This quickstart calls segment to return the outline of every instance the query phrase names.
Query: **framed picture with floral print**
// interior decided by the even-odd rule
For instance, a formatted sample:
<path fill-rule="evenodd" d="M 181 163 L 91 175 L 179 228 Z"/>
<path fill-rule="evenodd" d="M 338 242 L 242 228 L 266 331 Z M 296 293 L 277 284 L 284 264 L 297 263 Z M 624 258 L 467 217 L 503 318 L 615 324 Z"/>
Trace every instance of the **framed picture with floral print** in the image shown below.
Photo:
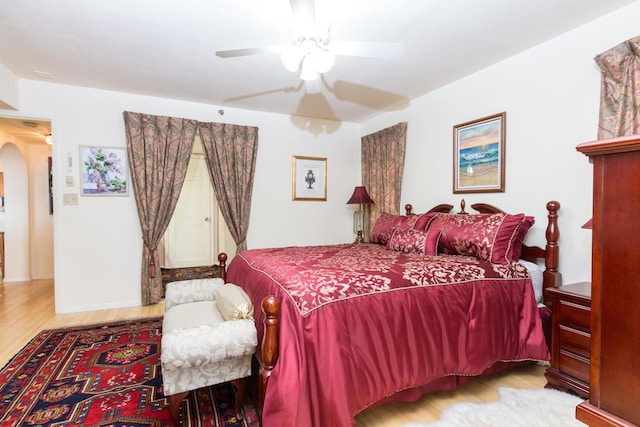
<path fill-rule="evenodd" d="M 87 146 L 80 146 L 80 159 L 81 175 L 80 179 L 82 196 L 128 196 L 128 164 L 126 148 Z"/>
<path fill-rule="evenodd" d="M 292 192 L 293 192 L 292 200 L 297 201 L 327 201 L 327 159 L 316 157 L 293 156 Z"/>
<path fill-rule="evenodd" d="M 453 193 L 472 193 L 505 192 L 505 144 L 506 112 L 497 114 L 454 126 L 453 183 Z"/>

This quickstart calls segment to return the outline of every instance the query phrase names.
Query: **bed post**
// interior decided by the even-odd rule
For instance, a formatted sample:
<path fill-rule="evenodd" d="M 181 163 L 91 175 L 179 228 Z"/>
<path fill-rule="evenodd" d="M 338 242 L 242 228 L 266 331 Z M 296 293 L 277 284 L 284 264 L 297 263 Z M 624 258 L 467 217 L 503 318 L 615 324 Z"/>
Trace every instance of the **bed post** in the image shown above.
<path fill-rule="evenodd" d="M 262 344 L 262 366 L 260 370 L 258 397 L 258 412 L 261 420 L 262 418 L 262 413 L 266 391 L 270 375 L 277 362 L 279 354 L 278 320 L 278 316 L 280 309 L 280 300 L 272 294 L 264 298 L 262 302 L 262 310 L 264 314 L 264 334 Z"/>
<path fill-rule="evenodd" d="M 226 284 L 226 265 L 227 257 L 226 253 L 222 252 L 218 255 L 220 279 L 221 277 L 224 281 Z"/>
<path fill-rule="evenodd" d="M 264 314 L 264 333 L 262 343 L 262 363 L 260 369 L 258 381 L 258 413 L 261 426 L 262 424 L 262 411 L 268 383 L 270 375 L 276 364 L 279 356 L 278 316 L 280 309 L 280 299 L 273 295 L 267 295 L 262 302 L 262 310 Z M 227 273 L 226 268 L 227 255 L 223 252 L 218 255 L 220 277 L 226 282 Z"/>
<path fill-rule="evenodd" d="M 545 270 L 543 273 L 543 289 L 550 287 L 559 287 L 562 281 L 560 272 L 558 272 L 559 256 L 558 258 L 559 250 L 558 241 L 560 234 L 557 221 L 558 215 L 558 211 L 560 208 L 560 203 L 556 201 L 549 201 L 546 206 L 548 213 L 548 224 L 546 230 L 546 238 L 547 242 L 545 250 Z M 550 307 L 550 302 L 544 292 L 544 304 Z"/>

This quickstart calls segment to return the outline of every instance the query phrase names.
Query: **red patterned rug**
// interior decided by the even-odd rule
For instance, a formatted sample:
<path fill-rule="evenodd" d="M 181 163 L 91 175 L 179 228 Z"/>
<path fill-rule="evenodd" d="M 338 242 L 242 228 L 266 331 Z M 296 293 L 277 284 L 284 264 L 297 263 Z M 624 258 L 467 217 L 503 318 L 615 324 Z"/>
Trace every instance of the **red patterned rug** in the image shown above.
<path fill-rule="evenodd" d="M 158 427 L 172 426 L 167 399 L 163 396 L 160 360 L 160 349 L 162 318 L 150 318 L 42 331 L 0 371 L 0 426 L 12 426 L 57 427 L 61 426 Z M 228 383 L 191 392 L 182 405 L 183 426 L 258 427 L 255 407 L 250 403 L 244 404 L 244 421 L 238 421 L 233 410 L 234 390 Z"/>

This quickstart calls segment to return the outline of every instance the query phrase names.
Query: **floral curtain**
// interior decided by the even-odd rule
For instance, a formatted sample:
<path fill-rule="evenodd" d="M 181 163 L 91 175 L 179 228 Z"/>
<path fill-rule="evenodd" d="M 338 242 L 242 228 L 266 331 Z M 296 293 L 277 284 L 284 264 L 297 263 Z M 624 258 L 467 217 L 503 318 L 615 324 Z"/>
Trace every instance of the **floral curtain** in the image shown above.
<path fill-rule="evenodd" d="M 247 249 L 246 239 L 249 223 L 254 174 L 258 147 L 258 127 L 216 123 L 207 123 L 199 122 L 198 126 L 213 187 L 222 215 L 237 246 L 237 253 Z"/>
<path fill-rule="evenodd" d="M 149 305 L 159 301 L 162 297 L 162 287 L 157 246 L 173 215 L 186 174 L 197 129 L 195 120 L 158 116 L 124 111 L 128 157 L 130 166 L 132 186 L 137 206 L 143 241 L 142 268 L 142 305 Z"/>
<path fill-rule="evenodd" d="M 365 205 L 365 226 L 364 235 L 367 240 L 375 221 L 383 211 L 398 215 L 400 208 L 401 190 L 405 156 L 406 144 L 407 122 L 401 122 L 396 125 L 365 136 L 361 138 L 362 183 L 366 188 L 375 204 Z"/>
<path fill-rule="evenodd" d="M 626 41 L 598 55 L 594 59 L 602 71 L 601 87 L 600 114 L 598 130 L 598 139 L 603 139 L 640 133 L 640 36 Z"/>

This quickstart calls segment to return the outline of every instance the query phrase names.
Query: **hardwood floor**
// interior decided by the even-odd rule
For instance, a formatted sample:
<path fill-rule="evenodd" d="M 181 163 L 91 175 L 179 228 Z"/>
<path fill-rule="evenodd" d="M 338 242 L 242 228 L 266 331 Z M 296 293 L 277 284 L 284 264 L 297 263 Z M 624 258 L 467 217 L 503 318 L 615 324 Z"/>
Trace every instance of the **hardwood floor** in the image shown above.
<path fill-rule="evenodd" d="M 40 330 L 115 320 L 161 315 L 165 312 L 163 302 L 150 306 L 65 314 L 54 314 L 54 293 L 52 280 L 36 280 L 36 281 L 13 283 L 0 283 L 0 368 L 4 365 L 32 339 Z M 357 427 L 400 427 L 409 422 L 425 423 L 438 420 L 440 412 L 451 404 L 462 401 L 475 402 L 486 402 L 496 400 L 498 387 L 529 388 L 542 388 L 547 383 L 544 374 L 545 366 L 531 365 L 486 378 L 475 380 L 460 389 L 452 391 L 430 393 L 416 402 L 388 404 L 359 414 L 356 418 Z"/>
<path fill-rule="evenodd" d="M 41 330 L 108 321 L 163 315 L 164 311 L 164 302 L 149 306 L 124 308 L 74 313 L 56 314 L 54 310 L 54 292 L 53 279 L 24 282 L 0 283 L 0 368 L 4 365 L 18 352 Z"/>
<path fill-rule="evenodd" d="M 430 393 L 424 396 L 416 402 L 387 404 L 379 408 L 363 412 L 356 417 L 357 427 L 401 427 L 406 423 L 413 422 L 426 423 L 438 420 L 440 412 L 450 405 L 459 402 L 488 402 L 497 400 L 498 396 L 497 391 L 498 387 L 507 387 L 523 389 L 543 388 L 547 381 L 544 375 L 547 366 L 531 365 L 517 368 L 507 372 L 488 377 L 475 380 L 456 390 Z"/>

